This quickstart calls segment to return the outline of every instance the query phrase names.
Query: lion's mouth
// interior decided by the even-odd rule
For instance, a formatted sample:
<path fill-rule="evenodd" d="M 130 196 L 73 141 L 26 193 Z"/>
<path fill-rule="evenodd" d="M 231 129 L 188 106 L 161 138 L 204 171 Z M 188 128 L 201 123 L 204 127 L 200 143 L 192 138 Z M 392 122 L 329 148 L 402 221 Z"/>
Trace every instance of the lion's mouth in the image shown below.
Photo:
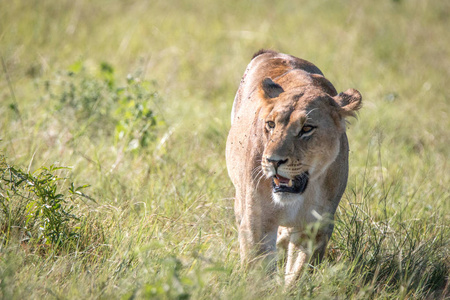
<path fill-rule="evenodd" d="M 281 192 L 290 193 L 295 193 L 299 194 L 304 192 L 308 184 L 309 176 L 308 170 L 302 174 L 298 175 L 293 179 L 286 178 L 282 176 L 277 174 L 272 178 L 273 192 L 276 193 L 283 193 Z"/>

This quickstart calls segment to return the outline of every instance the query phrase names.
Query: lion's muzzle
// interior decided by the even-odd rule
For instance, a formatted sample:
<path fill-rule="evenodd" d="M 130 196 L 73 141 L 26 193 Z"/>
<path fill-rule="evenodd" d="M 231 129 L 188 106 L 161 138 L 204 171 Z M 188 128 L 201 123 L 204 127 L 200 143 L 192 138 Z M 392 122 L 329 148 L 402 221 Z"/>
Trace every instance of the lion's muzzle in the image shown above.
<path fill-rule="evenodd" d="M 289 179 L 277 174 L 272 178 L 272 187 L 274 193 L 294 193 L 299 194 L 303 193 L 306 189 L 308 184 L 309 178 L 309 172 L 308 171 L 296 176 L 293 180 Z"/>

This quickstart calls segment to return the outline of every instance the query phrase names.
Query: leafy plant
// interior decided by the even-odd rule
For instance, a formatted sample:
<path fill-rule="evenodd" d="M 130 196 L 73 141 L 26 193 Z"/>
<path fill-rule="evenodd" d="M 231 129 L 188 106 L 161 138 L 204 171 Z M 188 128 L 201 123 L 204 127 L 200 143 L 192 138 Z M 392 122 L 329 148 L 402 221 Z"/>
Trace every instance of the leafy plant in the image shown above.
<path fill-rule="evenodd" d="M 0 156 L 0 234 L 2 238 L 2 242 L 8 244 L 12 238 L 12 232 L 19 232 L 21 242 L 31 239 L 39 243 L 57 245 L 73 241 L 79 237 L 79 228 L 73 226 L 74 222 L 79 221 L 80 217 L 73 213 L 76 198 L 84 195 L 80 191 L 88 186 L 75 187 L 73 183 L 64 193 L 58 183 L 63 179 L 56 174 L 58 170 L 69 169 L 65 167 L 58 167 L 53 165 L 49 167 L 42 167 L 32 173 L 25 172 L 19 168 L 8 164 L 3 156 Z"/>
<path fill-rule="evenodd" d="M 156 101 L 159 97 L 158 93 L 151 91 L 152 83 L 146 81 L 142 82 L 138 79 L 128 75 L 126 87 L 117 89 L 115 94 L 118 96 L 117 107 L 114 114 L 116 122 L 115 129 L 115 142 L 118 143 L 125 141 L 127 150 L 133 150 L 139 147 L 147 147 L 151 141 L 155 138 L 154 130 L 156 126 L 161 124 L 150 105 Z"/>
<path fill-rule="evenodd" d="M 128 75 L 124 86 L 120 86 L 116 83 L 114 69 L 109 63 L 102 62 L 99 67 L 99 74 L 95 76 L 86 71 L 82 62 L 76 62 L 70 67 L 68 72 L 60 74 L 59 79 L 53 82 L 47 82 L 46 89 L 51 98 L 56 99 L 56 110 L 61 113 L 61 122 L 66 122 L 67 117 L 74 118 L 79 125 L 73 129 L 77 135 L 86 134 L 93 138 L 100 136 L 113 137 L 115 145 L 126 150 L 132 150 L 143 147 L 147 147 L 156 136 L 157 127 L 163 123 L 162 118 L 155 113 L 155 108 L 161 99 L 159 95 L 155 90 L 155 83 Z"/>

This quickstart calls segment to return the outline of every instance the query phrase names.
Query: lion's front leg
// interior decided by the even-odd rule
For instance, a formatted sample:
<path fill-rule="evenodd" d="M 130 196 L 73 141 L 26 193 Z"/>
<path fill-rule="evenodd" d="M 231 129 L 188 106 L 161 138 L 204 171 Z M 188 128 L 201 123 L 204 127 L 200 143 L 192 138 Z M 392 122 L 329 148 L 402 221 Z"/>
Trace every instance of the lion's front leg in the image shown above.
<path fill-rule="evenodd" d="M 303 269 L 304 264 L 308 262 L 309 256 L 306 250 L 302 245 L 302 239 L 303 235 L 299 232 L 291 232 L 287 252 L 287 257 L 285 273 L 285 286 L 288 287 L 292 286 L 300 276 Z"/>
<path fill-rule="evenodd" d="M 261 206 L 262 198 L 254 199 L 252 193 L 243 199 L 236 198 L 237 202 L 234 208 L 240 211 L 237 214 L 241 262 L 245 264 L 253 265 L 258 261 L 264 261 L 264 267 L 268 267 L 269 271 L 270 272 L 274 271 L 276 252 L 277 224 L 266 217 L 271 213 L 267 211 L 265 207 Z M 238 200 L 243 200 L 242 202 Z"/>
<path fill-rule="evenodd" d="M 281 227 L 277 234 L 279 235 L 277 245 L 286 249 L 287 257 L 285 271 L 285 283 L 286 287 L 292 286 L 300 276 L 305 265 L 306 265 L 311 261 L 312 264 L 320 263 L 325 253 L 327 244 L 333 229 L 333 224 L 321 228 L 312 236 L 307 234 L 298 228 L 287 228 Z M 310 245 L 311 239 L 313 243 Z"/>
<path fill-rule="evenodd" d="M 275 227 L 264 228 L 260 224 L 256 224 L 257 221 L 250 218 L 243 218 L 239 226 L 239 238 L 241 262 L 245 264 L 254 264 L 261 259 L 262 259 L 266 268 L 267 266 L 270 272 L 274 271 L 276 252 L 276 246 L 277 228 Z"/>

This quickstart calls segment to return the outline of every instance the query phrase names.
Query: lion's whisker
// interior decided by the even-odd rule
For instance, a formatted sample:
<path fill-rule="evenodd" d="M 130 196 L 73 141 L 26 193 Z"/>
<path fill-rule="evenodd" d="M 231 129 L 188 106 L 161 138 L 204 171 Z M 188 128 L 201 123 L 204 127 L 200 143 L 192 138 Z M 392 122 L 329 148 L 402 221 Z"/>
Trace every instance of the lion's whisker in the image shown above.
<path fill-rule="evenodd" d="M 257 191 L 259 184 L 263 178 L 264 177 L 264 173 L 259 174 L 261 175 L 256 185 L 255 191 L 256 189 Z"/>
<path fill-rule="evenodd" d="M 253 169 L 251 174 L 253 178 L 253 176 L 257 173 L 258 170 L 258 172 L 262 171 L 262 169 L 261 165 L 259 165 Z"/>
<path fill-rule="evenodd" d="M 258 171 L 258 172 L 252 175 L 254 176 L 251 177 L 258 178 L 258 176 L 260 176 L 263 172 L 263 170 L 261 169 L 259 170 Z"/>

